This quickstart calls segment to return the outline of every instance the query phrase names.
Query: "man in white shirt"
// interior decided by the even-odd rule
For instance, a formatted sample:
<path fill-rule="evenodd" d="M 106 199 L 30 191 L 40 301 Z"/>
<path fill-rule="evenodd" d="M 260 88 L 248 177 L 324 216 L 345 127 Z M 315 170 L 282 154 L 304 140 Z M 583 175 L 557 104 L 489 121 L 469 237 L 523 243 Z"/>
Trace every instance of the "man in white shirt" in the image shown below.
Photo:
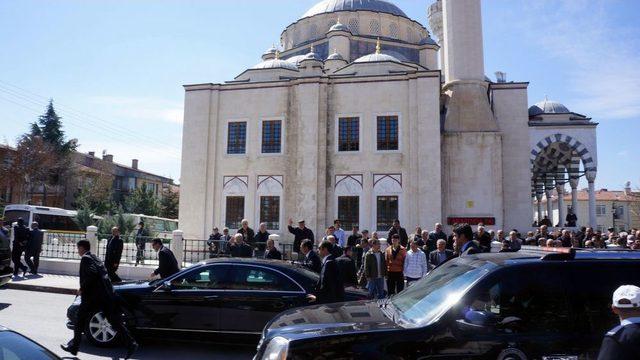
<path fill-rule="evenodd" d="M 409 286 L 414 282 L 420 280 L 423 276 L 427 274 L 428 269 L 427 265 L 426 256 L 422 250 L 420 250 L 415 240 L 410 240 L 410 250 L 407 252 L 404 263 L 404 268 L 403 272 L 408 286 Z"/>
<path fill-rule="evenodd" d="M 334 222 L 334 226 L 335 230 L 334 230 L 333 234 L 337 241 L 338 247 L 343 248 L 347 246 L 347 238 L 346 234 L 342 228 L 341 229 L 341 224 L 340 220 L 336 219 Z"/>

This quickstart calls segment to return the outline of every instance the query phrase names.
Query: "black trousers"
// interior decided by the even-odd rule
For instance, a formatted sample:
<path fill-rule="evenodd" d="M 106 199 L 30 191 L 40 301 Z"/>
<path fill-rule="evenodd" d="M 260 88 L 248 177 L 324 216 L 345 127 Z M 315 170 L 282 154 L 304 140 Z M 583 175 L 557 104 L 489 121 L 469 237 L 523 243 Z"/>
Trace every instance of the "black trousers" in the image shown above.
<path fill-rule="evenodd" d="M 82 335 L 91 316 L 92 316 L 97 312 L 102 312 L 113 328 L 121 337 L 127 346 L 131 345 L 135 341 L 128 330 L 123 324 L 123 321 L 119 307 L 114 301 L 89 301 L 85 302 L 83 298 L 78 311 L 76 323 L 74 325 L 74 336 L 71 345 L 77 348 L 81 345 Z M 85 335 L 90 336 L 90 334 Z"/>
<path fill-rule="evenodd" d="M 387 282 L 388 294 L 391 295 L 398 293 L 404 289 L 404 277 L 402 272 L 387 272 Z"/>
<path fill-rule="evenodd" d="M 112 283 L 115 283 L 122 282 L 122 280 L 118 275 L 116 272 L 117 270 L 117 266 L 110 263 L 105 263 L 105 267 L 107 271 L 108 276 Z"/>
<path fill-rule="evenodd" d="M 23 270 L 21 271 L 27 270 L 27 266 L 23 264 L 21 259 L 24 252 L 24 248 L 23 246 L 19 246 L 14 244 L 12 251 L 12 261 L 14 265 L 14 275 L 17 275 L 20 270 Z"/>
<path fill-rule="evenodd" d="M 36 274 L 38 270 L 39 264 L 40 251 L 28 250 L 25 254 L 25 261 L 30 270 L 31 273 Z"/>
<path fill-rule="evenodd" d="M 140 263 L 144 263 L 144 257 L 145 243 L 143 242 L 141 243 L 136 243 L 136 264 Z"/>

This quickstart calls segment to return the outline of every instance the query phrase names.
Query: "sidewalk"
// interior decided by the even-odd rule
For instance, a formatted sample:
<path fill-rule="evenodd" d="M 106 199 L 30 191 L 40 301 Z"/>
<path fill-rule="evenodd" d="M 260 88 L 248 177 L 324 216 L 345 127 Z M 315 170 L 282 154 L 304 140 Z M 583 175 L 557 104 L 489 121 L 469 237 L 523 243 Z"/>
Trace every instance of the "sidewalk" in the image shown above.
<path fill-rule="evenodd" d="M 45 292 L 62 294 L 75 295 L 79 286 L 79 279 L 77 276 L 45 274 L 40 274 L 36 275 L 27 275 L 25 278 L 20 276 L 15 278 L 5 286 L 9 289 Z"/>

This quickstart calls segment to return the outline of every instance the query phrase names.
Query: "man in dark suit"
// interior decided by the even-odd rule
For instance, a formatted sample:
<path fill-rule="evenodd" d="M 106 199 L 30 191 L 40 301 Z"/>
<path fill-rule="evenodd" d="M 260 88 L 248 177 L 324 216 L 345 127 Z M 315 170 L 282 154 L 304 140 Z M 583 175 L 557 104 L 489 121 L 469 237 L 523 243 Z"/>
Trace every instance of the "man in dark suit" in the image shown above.
<path fill-rule="evenodd" d="M 461 256 L 475 254 L 482 252 L 479 247 L 473 240 L 473 230 L 469 224 L 462 224 L 457 226 L 454 230 L 456 237 L 456 248 L 460 249 L 458 255 Z"/>
<path fill-rule="evenodd" d="M 30 235 L 29 229 L 25 226 L 23 218 L 18 218 L 17 224 L 13 229 L 14 237 L 12 251 L 12 261 L 14 264 L 14 277 L 17 277 L 20 270 L 23 271 L 23 276 L 25 276 L 28 269 L 29 268 L 22 263 L 22 255 L 24 252 L 28 242 Z"/>
<path fill-rule="evenodd" d="M 303 265 L 313 272 L 320 273 L 322 265 L 322 261 L 316 252 L 312 250 L 313 245 L 312 241 L 307 239 L 302 242 L 300 248 L 301 251 L 304 256 Z"/>
<path fill-rule="evenodd" d="M 105 264 L 110 280 L 114 283 L 122 282 L 122 280 L 116 273 L 119 267 L 124 246 L 123 241 L 120 237 L 120 232 L 118 227 L 112 227 L 112 236 L 108 239 L 106 247 Z"/>
<path fill-rule="evenodd" d="M 158 276 L 162 279 L 164 279 L 178 272 L 179 272 L 179 266 L 177 261 L 172 251 L 168 248 L 163 245 L 161 239 L 156 238 L 152 240 L 152 246 L 154 250 L 158 253 L 159 267 L 152 273 L 151 278 L 157 277 Z"/>
<path fill-rule="evenodd" d="M 127 345 L 127 352 L 125 359 L 129 359 L 139 346 L 122 323 L 121 312 L 117 303 L 111 282 L 108 276 L 107 271 L 102 262 L 94 255 L 90 251 L 90 243 L 86 240 L 80 240 L 77 244 L 78 253 L 81 258 L 79 274 L 80 286 L 78 293 L 81 297 L 81 302 L 77 315 L 77 319 L 74 325 L 74 338 L 66 344 L 60 347 L 75 356 L 78 352 L 82 338 L 82 334 L 89 319 L 92 315 L 98 312 L 102 312 L 117 334 L 120 335 Z"/>
<path fill-rule="evenodd" d="M 322 258 L 322 266 L 315 293 L 314 295 L 308 295 L 310 301 L 322 304 L 340 302 L 344 301 L 344 287 L 337 263 L 331 252 L 332 244 L 327 241 L 323 241 L 319 247 L 319 254 Z"/>
<path fill-rule="evenodd" d="M 428 267 L 430 271 L 452 258 L 454 255 L 452 250 L 446 248 L 446 240 L 442 239 L 439 239 L 436 244 L 437 248 L 436 250 L 432 251 L 429 255 Z"/>
<path fill-rule="evenodd" d="M 253 255 L 253 248 L 248 244 L 244 240 L 244 236 L 239 233 L 234 236 L 235 242 L 229 246 L 231 256 L 234 257 L 251 258 Z"/>
<path fill-rule="evenodd" d="M 401 227 L 399 219 L 394 219 L 393 224 L 388 233 L 388 239 L 392 239 L 394 234 L 398 234 L 400 238 L 400 245 L 406 248 L 408 244 L 408 236 L 405 228 Z"/>
<path fill-rule="evenodd" d="M 353 287 L 357 286 L 357 275 L 356 264 L 352 257 L 352 248 L 349 246 L 345 247 L 343 255 L 337 258 L 336 259 L 337 264 L 341 275 L 344 286 L 349 287 Z"/>
<path fill-rule="evenodd" d="M 303 240 L 307 239 L 313 242 L 314 240 L 314 236 L 313 231 L 305 226 L 305 220 L 302 219 L 298 221 L 298 227 L 294 229 L 292 225 L 294 220 L 290 219 L 289 218 L 288 231 L 294 235 L 293 251 L 300 254 L 300 246 Z"/>
<path fill-rule="evenodd" d="M 265 259 L 278 260 L 282 260 L 282 254 L 275 246 L 275 240 L 271 237 L 278 236 L 278 235 L 273 234 L 275 235 L 270 235 L 270 236 L 266 243 L 266 249 L 264 257 Z"/>
<path fill-rule="evenodd" d="M 620 320 L 620 324 L 608 332 L 603 339 L 598 358 L 598 360 L 626 360 L 637 359 L 640 353 L 640 288 L 633 285 L 624 285 L 616 289 L 613 295 L 612 312 L 618 316 Z"/>
<path fill-rule="evenodd" d="M 38 274 L 39 260 L 40 254 L 42 250 L 43 240 L 43 232 L 39 228 L 38 222 L 33 222 L 31 225 L 31 230 L 25 253 L 25 260 L 32 274 L 36 275 Z"/>

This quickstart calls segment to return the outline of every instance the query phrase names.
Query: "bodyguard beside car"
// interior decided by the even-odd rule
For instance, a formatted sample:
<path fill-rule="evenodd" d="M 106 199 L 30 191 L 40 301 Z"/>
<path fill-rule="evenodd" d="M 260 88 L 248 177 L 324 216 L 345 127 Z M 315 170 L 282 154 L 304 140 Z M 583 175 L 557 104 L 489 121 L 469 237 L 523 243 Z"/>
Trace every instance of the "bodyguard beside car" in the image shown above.
<path fill-rule="evenodd" d="M 7 230 L 3 227 L 0 226 L 0 286 L 4 285 L 10 281 L 12 277 L 13 272 L 13 268 L 11 266 L 11 256 L 10 241 Z"/>
<path fill-rule="evenodd" d="M 290 310 L 273 319 L 264 329 L 255 359 L 340 359 L 344 358 L 395 359 L 436 358 L 441 359 L 478 358 L 485 359 L 596 358 L 604 334 L 619 322 L 610 312 L 611 295 L 618 286 L 625 284 L 640 285 L 640 253 L 624 251 L 578 251 L 566 249 L 553 252 L 542 251 L 537 248 L 524 247 L 519 252 L 480 254 L 466 256 L 451 260 L 431 272 L 423 279 L 391 299 L 322 305 Z"/>

